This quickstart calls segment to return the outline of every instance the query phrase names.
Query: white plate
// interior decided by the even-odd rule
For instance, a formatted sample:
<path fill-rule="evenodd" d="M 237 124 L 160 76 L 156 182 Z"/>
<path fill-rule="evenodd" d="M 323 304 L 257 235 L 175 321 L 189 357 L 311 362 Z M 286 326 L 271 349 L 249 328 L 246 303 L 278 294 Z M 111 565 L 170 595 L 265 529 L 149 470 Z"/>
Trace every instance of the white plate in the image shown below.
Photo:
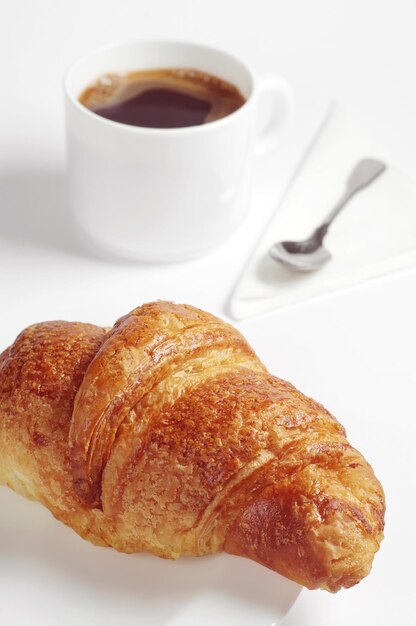
<path fill-rule="evenodd" d="M 95 547 L 58 522 L 39 503 L 29 502 L 6 488 L 0 488 L 0 623 L 9 626 L 21 626 L 29 624 L 48 626 L 95 626 L 168 626 L 273 626 L 279 624 L 300 593 L 301 587 L 249 560 L 226 555 L 197 558 L 182 558 L 175 562 L 164 560 L 147 554 L 123 555 L 111 549 Z"/>

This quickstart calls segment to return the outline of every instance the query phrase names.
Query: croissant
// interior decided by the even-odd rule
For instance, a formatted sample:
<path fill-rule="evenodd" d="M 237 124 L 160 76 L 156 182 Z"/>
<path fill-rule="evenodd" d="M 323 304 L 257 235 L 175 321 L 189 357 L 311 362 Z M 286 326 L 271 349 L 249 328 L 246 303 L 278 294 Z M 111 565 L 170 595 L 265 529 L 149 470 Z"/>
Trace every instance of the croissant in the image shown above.
<path fill-rule="evenodd" d="M 234 328 L 211 315 L 190 306 L 160 301 L 143 305 L 117 321 L 112 330 L 88 324 L 59 321 L 34 324 L 21 333 L 13 345 L 0 355 L 0 483 L 31 499 L 40 501 L 61 521 L 95 544 L 111 546 L 127 554 L 144 550 L 172 560 L 181 555 L 199 556 L 223 551 L 254 560 L 311 589 L 319 587 L 333 592 L 354 585 L 367 575 L 383 535 L 385 503 L 383 491 L 369 464 L 347 441 L 343 427 L 329 412 L 286 382 L 270 375 L 240 333 Z"/>

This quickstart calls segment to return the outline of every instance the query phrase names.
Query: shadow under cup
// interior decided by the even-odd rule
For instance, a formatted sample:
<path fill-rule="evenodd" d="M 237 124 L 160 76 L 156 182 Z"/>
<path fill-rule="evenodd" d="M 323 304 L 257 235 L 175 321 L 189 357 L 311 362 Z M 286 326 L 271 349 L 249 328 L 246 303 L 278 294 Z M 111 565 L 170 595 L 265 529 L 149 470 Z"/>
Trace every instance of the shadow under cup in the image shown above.
<path fill-rule="evenodd" d="M 236 58 L 224 52 L 204 46 L 187 43 L 152 41 L 141 41 L 101 49 L 76 63 L 68 70 L 65 80 L 68 164 L 70 202 L 77 224 L 92 243 L 113 254 L 143 261 L 172 261 L 196 257 L 208 252 L 227 239 L 247 215 L 249 208 L 256 125 L 254 101 L 254 80 L 250 70 Z M 198 126 L 164 129 L 131 126 L 108 120 L 90 111 L 77 100 L 81 92 L 103 74 L 162 68 L 191 68 L 216 76 L 231 83 L 238 88 L 246 101 L 237 111 L 221 119 Z"/>

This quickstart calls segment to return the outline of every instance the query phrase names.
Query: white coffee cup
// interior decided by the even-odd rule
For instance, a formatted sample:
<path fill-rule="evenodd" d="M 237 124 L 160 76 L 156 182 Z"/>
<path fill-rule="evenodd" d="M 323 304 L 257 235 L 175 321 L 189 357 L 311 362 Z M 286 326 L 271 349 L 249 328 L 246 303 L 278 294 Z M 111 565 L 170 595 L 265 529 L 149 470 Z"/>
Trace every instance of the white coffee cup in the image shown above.
<path fill-rule="evenodd" d="M 100 49 L 74 64 L 65 75 L 65 87 L 69 186 L 72 208 L 76 221 L 90 241 L 113 254 L 145 261 L 174 261 L 203 255 L 227 239 L 244 219 L 250 207 L 252 172 L 255 153 L 264 153 L 276 146 L 282 127 L 288 123 L 292 108 L 292 94 L 285 81 L 278 77 L 257 78 L 245 64 L 230 54 L 204 45 L 170 41 L 136 41 Z M 198 126 L 164 129 L 131 126 L 108 120 L 87 109 L 78 99 L 82 91 L 100 76 L 109 72 L 121 73 L 135 70 L 180 67 L 196 69 L 214 75 L 235 85 L 246 99 L 246 103 L 233 113 L 221 119 Z M 268 113 L 262 121 L 259 112 L 268 109 Z"/>

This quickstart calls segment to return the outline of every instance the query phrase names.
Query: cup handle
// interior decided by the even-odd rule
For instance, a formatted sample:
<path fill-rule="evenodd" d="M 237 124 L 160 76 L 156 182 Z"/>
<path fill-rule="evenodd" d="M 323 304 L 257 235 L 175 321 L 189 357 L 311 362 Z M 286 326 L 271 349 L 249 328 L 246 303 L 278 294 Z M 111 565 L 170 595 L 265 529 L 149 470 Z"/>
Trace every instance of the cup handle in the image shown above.
<path fill-rule="evenodd" d="M 293 116 L 294 106 L 294 101 L 292 89 L 286 81 L 280 76 L 268 76 L 260 77 L 258 87 L 257 112 L 258 127 L 257 138 L 255 145 L 255 155 L 260 156 L 264 155 L 272 151 L 277 146 L 279 138 L 284 128 L 288 126 Z"/>

